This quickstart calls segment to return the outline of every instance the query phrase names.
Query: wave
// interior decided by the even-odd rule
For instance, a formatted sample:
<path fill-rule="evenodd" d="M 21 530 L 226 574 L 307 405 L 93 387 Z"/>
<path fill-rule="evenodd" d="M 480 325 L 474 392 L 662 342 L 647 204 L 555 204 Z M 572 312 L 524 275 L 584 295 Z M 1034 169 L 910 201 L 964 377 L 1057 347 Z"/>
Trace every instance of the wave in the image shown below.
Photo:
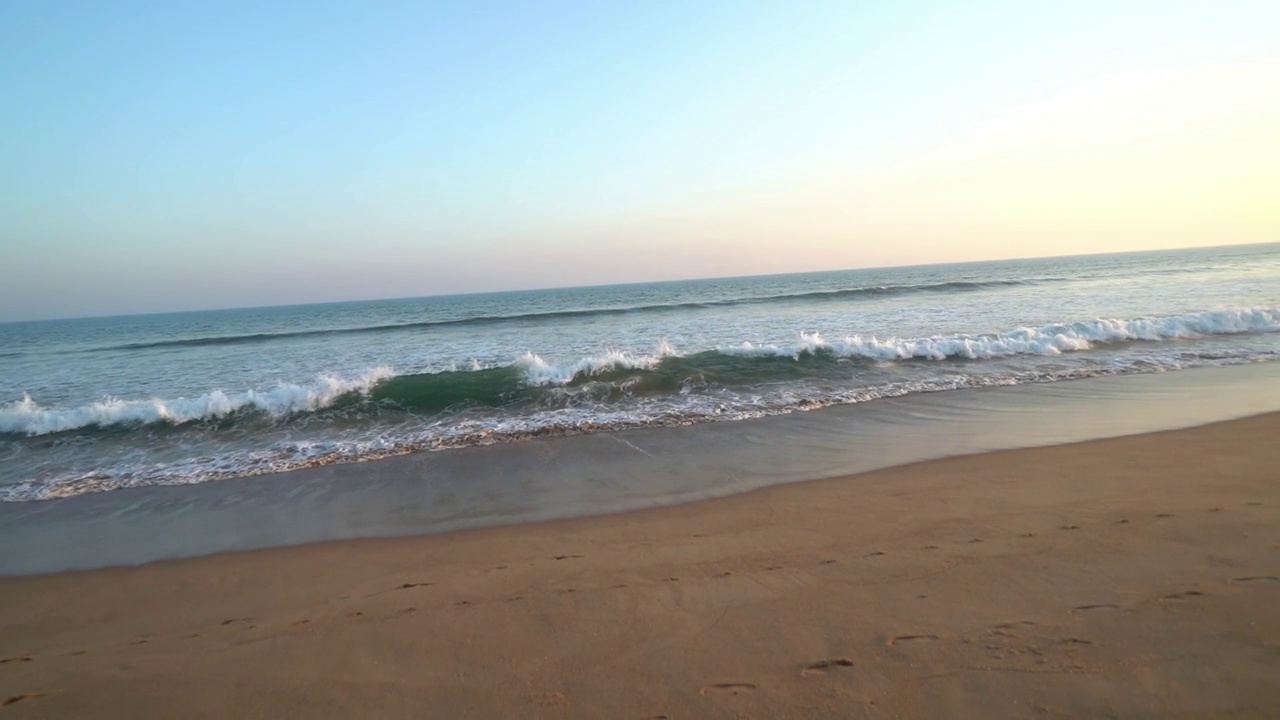
<path fill-rule="evenodd" d="M 322 440 L 277 442 L 266 448 L 235 450 L 170 462 L 137 463 L 131 456 L 112 465 L 94 453 L 89 469 L 56 471 L 37 478 L 0 486 L 0 502 L 38 501 L 134 487 L 193 484 L 220 479 L 263 475 L 339 463 L 361 462 L 412 453 L 522 441 L 538 437 L 577 435 L 651 427 L 666 427 L 767 417 L 910 395 L 966 389 L 1048 383 L 1127 374 L 1165 372 L 1197 367 L 1237 365 L 1277 360 L 1277 353 L 1264 351 L 1189 352 L 1170 355 L 1117 359 L 1077 367 L 938 376 L 839 389 L 802 387 L 733 396 L 707 395 L 680 398 L 680 402 L 610 408 L 566 408 L 520 415 L 386 428 L 365 427 L 344 436 Z"/>
<path fill-rule="evenodd" d="M 82 352 L 99 352 L 148 349 L 168 347 L 194 347 L 266 342 L 310 337 L 420 330 L 439 327 L 495 324 L 513 322 L 534 322 L 656 312 L 705 309 L 744 305 L 807 301 L 825 301 L 926 293 L 969 292 L 1064 281 L 1064 278 L 1039 278 L 1025 280 L 957 281 L 939 283 L 872 286 L 685 302 L 647 304 L 616 307 L 584 308 L 525 313 L 469 316 L 457 318 L 349 327 L 157 340 L 91 348 Z"/>
<path fill-rule="evenodd" d="M 358 378 L 348 379 L 326 375 L 307 385 L 280 383 L 274 389 L 229 394 L 219 389 L 195 398 L 131 400 L 110 398 L 72 409 L 43 409 L 28 395 L 0 411 L 0 433 L 43 435 L 94 426 L 101 427 L 125 424 L 165 423 L 179 425 L 199 420 L 219 419 L 250 408 L 277 417 L 300 412 L 314 411 L 331 405 L 341 397 L 354 393 L 366 393 L 379 382 L 395 376 L 390 369 L 380 366 Z"/>
<path fill-rule="evenodd" d="M 741 345 L 721 348 L 721 352 L 746 356 L 780 356 L 793 357 L 825 351 L 839 357 L 857 357 L 881 361 L 916 359 L 941 360 L 953 358 L 974 359 L 989 359 L 1019 355 L 1056 355 L 1087 350 L 1096 345 L 1130 341 L 1157 341 L 1194 338 L 1212 335 L 1275 332 L 1280 330 L 1280 308 L 1250 308 L 1204 312 L 1173 316 L 1127 319 L 1100 319 L 1034 328 L 1023 328 L 999 334 L 975 335 L 962 334 L 911 339 L 886 338 L 856 335 L 829 342 L 817 334 L 802 334 L 799 342 L 787 345 L 756 345 L 745 342 Z"/>
<path fill-rule="evenodd" d="M 281 383 L 269 390 L 232 393 L 216 390 L 193 398 L 132 400 L 111 398 L 76 408 L 43 408 L 28 396 L 0 410 L 0 434 L 37 436 L 95 427 L 157 424 L 180 425 L 255 412 L 274 420 L 362 401 L 417 414 L 480 407 L 530 406 L 552 409 L 604 403 L 628 398 L 683 395 L 712 388 L 752 388 L 791 382 L 816 380 L 847 384 L 861 362 L 864 372 L 883 362 L 978 361 L 1020 356 L 1054 356 L 1087 351 L 1097 346 L 1129 342 L 1157 342 L 1219 335 L 1280 332 L 1280 308 L 1263 307 L 1130 319 L 1100 319 L 979 335 L 959 334 L 921 338 L 904 338 L 855 335 L 829 340 L 818 334 L 802 334 L 796 342 L 785 344 L 742 344 L 683 354 L 664 341 L 649 354 L 615 350 L 558 365 L 530 352 L 506 366 L 423 373 L 399 374 L 386 367 L 374 368 L 354 378 L 323 376 L 308 384 Z"/>

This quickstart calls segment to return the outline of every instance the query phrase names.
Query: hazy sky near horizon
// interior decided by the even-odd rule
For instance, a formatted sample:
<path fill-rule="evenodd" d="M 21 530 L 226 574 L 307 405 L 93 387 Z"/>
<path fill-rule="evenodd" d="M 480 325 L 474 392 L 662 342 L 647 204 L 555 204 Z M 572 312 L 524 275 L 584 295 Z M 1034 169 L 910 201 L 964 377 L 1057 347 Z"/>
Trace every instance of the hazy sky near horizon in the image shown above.
<path fill-rule="evenodd" d="M 14 0 L 0 26 L 0 320 L 208 308 L 1255 242 L 1280 241 L 1280 2 L 1256 2 L 720 2 L 337 3 L 333 2 L 103 3 Z"/>

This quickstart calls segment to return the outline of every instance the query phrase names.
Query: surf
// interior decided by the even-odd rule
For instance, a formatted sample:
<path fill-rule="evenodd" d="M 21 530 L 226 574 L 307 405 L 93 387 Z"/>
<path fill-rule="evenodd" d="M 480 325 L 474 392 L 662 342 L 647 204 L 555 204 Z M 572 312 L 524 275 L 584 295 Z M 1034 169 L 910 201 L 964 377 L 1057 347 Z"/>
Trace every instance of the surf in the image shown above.
<path fill-rule="evenodd" d="M 997 360 L 1020 356 L 1045 357 L 1087 353 L 1092 349 L 1126 343 L 1162 343 L 1206 337 L 1280 331 L 1280 308 L 1258 307 L 1128 319 L 1095 319 L 983 334 L 959 334 L 906 338 L 854 334 L 829 338 L 817 333 L 801 333 L 794 342 L 728 345 L 683 352 L 663 340 L 650 352 L 608 350 L 565 363 L 554 363 L 529 350 L 506 365 L 485 366 L 473 360 L 467 367 L 428 372 L 399 372 L 384 364 L 351 376 L 324 373 L 308 382 L 279 382 L 273 387 L 235 391 L 217 389 L 192 397 L 131 399 L 110 397 L 76 407 L 45 407 L 28 395 L 0 409 L 0 435 L 40 436 L 88 429 L 160 425 L 178 426 L 251 417 L 270 423 L 335 409 L 367 411 L 381 407 L 409 413 L 432 414 L 471 408 L 568 408 L 586 403 L 598 405 L 642 397 L 679 397 L 716 388 L 742 389 L 803 380 L 856 385 L 858 376 L 878 364 Z"/>

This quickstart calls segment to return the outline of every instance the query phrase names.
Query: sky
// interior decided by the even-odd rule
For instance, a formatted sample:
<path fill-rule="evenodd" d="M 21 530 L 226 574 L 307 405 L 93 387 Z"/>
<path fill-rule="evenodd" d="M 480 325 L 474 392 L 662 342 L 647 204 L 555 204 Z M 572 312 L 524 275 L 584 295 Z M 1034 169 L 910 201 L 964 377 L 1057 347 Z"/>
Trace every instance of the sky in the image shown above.
<path fill-rule="evenodd" d="M 855 2 L 379 2 L 80 2 L 9 0 L 0 38 L 0 320 L 215 308 L 1195 246 L 1280 241 L 1280 2 L 1255 2 Z"/>

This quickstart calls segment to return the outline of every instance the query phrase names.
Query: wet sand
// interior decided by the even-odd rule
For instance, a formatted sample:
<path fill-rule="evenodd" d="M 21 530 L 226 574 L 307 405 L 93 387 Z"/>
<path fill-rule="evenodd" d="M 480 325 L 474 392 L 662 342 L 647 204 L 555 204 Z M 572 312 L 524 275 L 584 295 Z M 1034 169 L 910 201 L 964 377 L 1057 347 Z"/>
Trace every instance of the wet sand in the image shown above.
<path fill-rule="evenodd" d="M 0 579 L 0 712 L 5 717 L 431 717 L 626 718 L 841 717 L 1280 717 L 1280 417 L 1274 414 L 1181 431 L 942 460 L 842 478 L 779 486 L 719 500 L 623 514 L 398 539 L 333 542 L 93 571 Z"/>

